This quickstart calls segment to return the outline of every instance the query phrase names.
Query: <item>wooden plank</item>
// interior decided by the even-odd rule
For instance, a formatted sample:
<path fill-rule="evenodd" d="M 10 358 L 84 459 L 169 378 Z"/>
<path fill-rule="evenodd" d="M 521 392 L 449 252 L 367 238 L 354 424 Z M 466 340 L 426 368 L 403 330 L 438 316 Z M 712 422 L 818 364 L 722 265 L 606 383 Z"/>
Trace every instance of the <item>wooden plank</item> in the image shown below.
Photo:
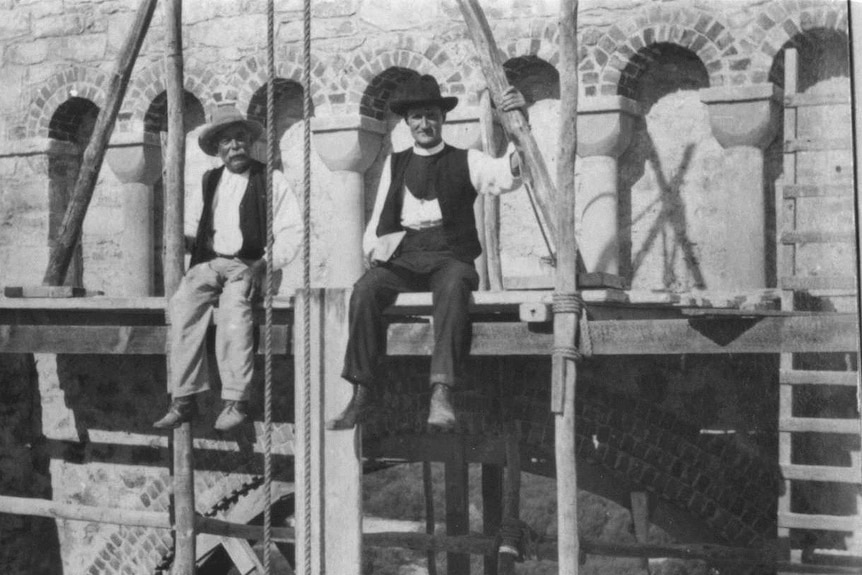
<path fill-rule="evenodd" d="M 143 297 L 135 298 L 94 296 L 96 297 L 77 298 L 35 299 L 23 298 L 6 299 L 0 298 L 0 310 L 9 309 L 49 310 L 64 311 L 142 311 L 165 312 L 167 305 L 167 298 L 161 297 Z M 273 308 L 280 310 L 288 310 L 294 307 L 294 296 L 273 298 Z M 263 307 L 261 302 L 254 302 L 253 311 L 262 312 Z"/>
<path fill-rule="evenodd" d="M 852 139 L 848 138 L 829 139 L 800 137 L 793 139 L 785 139 L 784 146 L 785 153 L 818 151 L 852 150 Z"/>
<path fill-rule="evenodd" d="M 829 243 L 851 243 L 856 241 L 855 233 L 851 231 L 831 231 L 808 230 L 804 231 L 795 231 L 783 232 L 780 237 L 781 243 L 788 244 Z"/>
<path fill-rule="evenodd" d="M 812 515 L 796 513 L 778 513 L 778 525 L 783 528 L 840 531 L 854 532 L 862 528 L 862 519 L 857 516 Z"/>
<path fill-rule="evenodd" d="M 264 575 L 266 572 L 262 564 L 251 546 L 247 540 L 228 537 L 221 537 L 221 543 L 234 565 L 239 575 L 249 575 L 256 572 L 259 575 Z"/>
<path fill-rule="evenodd" d="M 99 113 L 91 136 L 83 155 L 82 162 L 62 223 L 50 252 L 43 283 L 47 285 L 62 285 L 74 251 L 80 237 L 82 226 L 93 193 L 116 118 L 121 107 L 135 61 L 142 45 L 156 6 L 156 0 L 141 0 L 130 29 L 125 36 L 112 73 L 108 77 L 105 102 Z"/>
<path fill-rule="evenodd" d="M 499 114 L 503 126 L 520 151 L 529 168 L 529 174 L 532 179 L 535 196 L 544 225 L 550 232 L 551 240 L 557 237 L 556 229 L 555 204 L 556 190 L 538 145 L 530 130 L 529 125 L 521 109 Z M 466 30 L 474 45 L 489 90 L 494 101 L 499 102 L 509 85 L 504 72 L 500 54 L 486 18 L 477 0 L 459 0 L 458 4 L 463 17 L 467 25 Z"/>
<path fill-rule="evenodd" d="M 433 433 L 434 434 L 424 434 L 391 436 L 363 442 L 363 455 L 368 459 L 383 458 L 402 461 L 421 461 L 448 462 L 459 454 L 462 444 L 464 447 L 464 453 L 468 463 L 480 463 L 484 465 L 503 465 L 505 461 L 505 449 L 502 437 L 479 435 L 461 435 Z"/>
<path fill-rule="evenodd" d="M 634 491 L 630 493 L 631 515 L 636 539 L 637 543 L 648 544 L 648 538 L 650 520 L 649 513 L 649 494 L 644 491 Z M 648 558 L 643 558 L 640 566 L 649 574 L 649 567 Z"/>
<path fill-rule="evenodd" d="M 790 276 L 780 278 L 779 283 L 780 287 L 790 290 L 801 291 L 836 290 L 845 290 L 852 294 L 856 294 L 856 278 L 852 276 Z"/>
<path fill-rule="evenodd" d="M 484 463 L 481 467 L 482 476 L 481 480 L 483 524 L 483 534 L 492 537 L 496 537 L 502 524 L 503 514 L 503 469 L 498 465 Z M 484 575 L 498 575 L 498 561 L 496 555 L 490 554 L 484 556 Z"/>
<path fill-rule="evenodd" d="M 782 186 L 783 196 L 786 199 L 794 199 L 806 197 L 845 197 L 849 199 L 853 199 L 853 185 L 849 184 L 823 184 L 819 185 L 809 184 L 789 184 Z"/>
<path fill-rule="evenodd" d="M 469 531 L 469 503 L 468 464 L 466 460 L 463 441 L 458 441 L 455 456 L 445 463 L 446 532 L 447 536 L 459 536 L 466 535 Z M 470 573 L 470 554 L 458 553 L 447 553 L 447 575 L 464 575 Z"/>
<path fill-rule="evenodd" d="M 787 317 L 767 317 L 760 319 L 689 320 L 685 319 L 590 321 L 590 331 L 593 355 L 652 355 L 855 351 L 857 324 L 854 314 L 831 314 L 821 316 Z M 547 330 L 539 332 L 520 322 L 496 322 L 492 323 L 474 323 L 471 355 L 550 355 L 553 344 L 552 334 Z M 433 344 L 432 327 L 428 324 L 392 324 L 388 330 L 388 354 L 393 355 L 430 355 Z"/>
<path fill-rule="evenodd" d="M 794 432 L 827 433 L 850 434 L 858 434 L 860 429 L 860 421 L 857 419 L 839 419 L 817 418 L 783 417 L 779 417 L 779 431 Z"/>
<path fill-rule="evenodd" d="M 783 384 L 794 385 L 827 385 L 850 386 L 854 387 L 858 384 L 859 374 L 854 371 L 834 371 L 794 370 L 782 369 L 779 373 L 779 382 Z"/>
<path fill-rule="evenodd" d="M 98 355 L 102 354 L 155 355 L 164 355 L 166 351 L 167 326 L 63 326 L 41 325 L 0 325 L 0 353 L 45 353 Z M 291 335 L 289 326 L 280 325 L 273 328 L 273 352 L 278 355 L 288 355 L 292 352 L 290 344 Z M 258 346 L 255 353 L 262 354 L 262 348 Z M 259 333 L 258 341 L 262 341 L 263 334 Z"/>
<path fill-rule="evenodd" d="M 82 287 L 68 286 L 8 286 L 4 288 L 4 296 L 8 298 L 67 298 L 103 295 L 104 292 L 88 290 Z"/>
<path fill-rule="evenodd" d="M 423 492 L 425 503 L 425 533 L 434 536 L 436 529 L 436 523 L 434 505 L 432 473 L 431 461 L 422 461 L 422 468 Z M 426 556 L 428 575 L 437 575 L 436 558 L 436 553 L 432 550 L 427 550 Z M 483 505 L 483 518 L 494 511 Z M 486 487 L 485 483 L 484 466 L 483 467 L 483 504 L 485 501 L 485 491 Z"/>
<path fill-rule="evenodd" d="M 781 465 L 781 471 L 785 480 L 797 480 L 829 482 L 850 483 L 857 484 L 862 482 L 862 472 L 859 468 L 806 465 Z"/>
<path fill-rule="evenodd" d="M 849 106 L 851 103 L 851 97 L 849 93 L 797 93 L 785 95 L 784 100 L 784 104 L 786 108 L 792 108 L 816 106 L 841 105 Z"/>

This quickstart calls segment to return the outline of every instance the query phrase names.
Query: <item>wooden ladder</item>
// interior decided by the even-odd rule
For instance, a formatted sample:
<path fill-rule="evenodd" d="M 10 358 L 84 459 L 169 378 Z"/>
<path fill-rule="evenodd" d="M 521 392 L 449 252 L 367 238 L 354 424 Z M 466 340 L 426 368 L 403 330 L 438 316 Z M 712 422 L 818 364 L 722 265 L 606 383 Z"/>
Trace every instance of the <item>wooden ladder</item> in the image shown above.
<path fill-rule="evenodd" d="M 778 502 L 778 533 L 783 560 L 811 564 L 853 564 L 862 559 L 862 469 L 860 457 L 860 421 L 854 393 L 858 378 L 858 356 L 849 353 L 843 358 L 815 358 L 806 354 L 784 353 L 780 358 L 779 459 L 784 486 Z M 783 309 L 855 311 L 856 291 L 853 215 L 852 148 L 849 93 L 811 94 L 798 92 L 798 55 L 792 47 L 785 52 L 784 140 L 784 179 L 776 203 L 779 210 L 778 280 L 782 293 Z M 822 119 L 847 116 L 846 129 L 824 131 Z M 851 264 L 830 270 L 828 258 L 842 262 L 849 256 Z M 831 489 L 844 504 L 842 509 L 828 494 Z M 826 213 L 835 216 L 831 221 L 816 221 Z M 811 404 L 817 401 L 820 408 L 816 414 Z M 820 450 L 821 460 L 810 452 Z"/>

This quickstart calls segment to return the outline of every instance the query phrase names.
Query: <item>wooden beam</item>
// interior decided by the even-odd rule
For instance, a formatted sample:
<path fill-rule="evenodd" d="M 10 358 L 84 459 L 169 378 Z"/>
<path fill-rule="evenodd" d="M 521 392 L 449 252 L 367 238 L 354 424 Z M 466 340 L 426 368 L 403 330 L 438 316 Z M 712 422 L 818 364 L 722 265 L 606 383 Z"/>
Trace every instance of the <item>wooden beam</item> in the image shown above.
<path fill-rule="evenodd" d="M 519 437 L 514 424 L 510 424 L 505 436 L 506 467 L 505 480 L 505 489 L 503 499 L 504 519 L 520 519 L 521 465 L 519 442 Z M 499 575 L 515 575 L 515 561 L 518 555 L 517 550 L 510 547 L 501 545 L 498 551 Z"/>
<path fill-rule="evenodd" d="M 855 350 L 857 323 L 855 314 L 830 314 L 818 316 L 765 317 L 758 319 L 675 319 L 590 321 L 590 334 L 593 355 L 648 355 L 778 353 L 785 352 L 846 352 Z M 473 323 L 471 355 L 551 355 L 554 337 L 548 330 L 540 331 L 518 322 Z M 388 331 L 388 354 L 393 355 L 430 355 L 433 344 L 433 329 L 428 323 L 390 324 Z"/>
<path fill-rule="evenodd" d="M 488 278 L 488 289 L 495 291 L 503 291 L 503 281 L 500 251 L 500 198 L 490 194 L 484 201 L 484 228 L 486 262 Z M 484 89 L 480 99 L 480 126 L 483 149 L 486 154 L 497 157 L 497 149 L 494 132 L 494 121 L 490 92 Z"/>
<path fill-rule="evenodd" d="M 41 325 L 0 325 L 0 353 L 52 353 L 97 355 L 101 354 L 154 355 L 162 355 L 166 353 L 165 345 L 168 327 L 164 326 L 143 326 Z M 273 352 L 278 355 L 287 355 L 291 354 L 290 337 L 290 326 L 280 325 L 273 328 Z M 262 353 L 262 349 L 258 347 L 255 352 Z"/>
<path fill-rule="evenodd" d="M 43 279 L 44 285 L 62 285 L 72 257 L 73 251 L 80 238 L 83 221 L 90 203 L 111 134 L 127 88 L 133 67 L 151 21 L 157 0 L 141 0 L 132 26 L 118 55 L 113 72 L 109 78 L 105 105 L 98 115 L 92 135 L 84 153 L 81 165 L 63 221 L 49 255 L 49 260 Z"/>
<path fill-rule="evenodd" d="M 446 536 L 463 536 L 469 532 L 469 505 L 468 464 L 466 460 L 464 443 L 459 441 L 457 450 L 453 458 L 444 464 L 446 509 Z M 447 554 L 447 575 L 470 575 L 470 554 L 451 552 Z"/>
<path fill-rule="evenodd" d="M 426 534 L 433 536 L 435 534 L 436 524 L 433 493 L 432 470 L 430 461 L 422 461 L 422 468 L 423 490 L 425 504 L 425 526 Z M 433 550 L 428 550 L 426 556 L 428 575 L 437 575 L 436 554 Z"/>
<path fill-rule="evenodd" d="M 247 540 L 228 537 L 222 537 L 221 542 L 222 546 L 229 556 L 239 574 L 240 575 L 248 575 L 255 573 L 258 575 L 263 575 L 267 573 L 264 569 L 263 565 Z"/>
<path fill-rule="evenodd" d="M 483 520 L 483 534 L 494 538 L 498 534 L 502 523 L 503 511 L 502 503 L 503 499 L 503 471 L 501 466 L 493 464 L 481 464 L 481 481 Z M 485 555 L 483 568 L 485 575 L 498 575 L 498 561 L 496 555 Z"/>
<path fill-rule="evenodd" d="M 532 181 L 535 197 L 545 228 L 549 230 L 552 239 L 556 237 L 556 219 L 554 213 L 554 203 L 556 191 L 543 157 L 529 127 L 526 117 L 521 110 L 499 113 L 503 126 L 520 151 L 528 166 L 529 177 Z M 493 100 L 498 103 L 509 84 L 505 75 L 500 54 L 483 11 L 477 0 L 458 0 L 459 7 L 466 23 L 466 29 L 474 45 L 484 75 Z"/>

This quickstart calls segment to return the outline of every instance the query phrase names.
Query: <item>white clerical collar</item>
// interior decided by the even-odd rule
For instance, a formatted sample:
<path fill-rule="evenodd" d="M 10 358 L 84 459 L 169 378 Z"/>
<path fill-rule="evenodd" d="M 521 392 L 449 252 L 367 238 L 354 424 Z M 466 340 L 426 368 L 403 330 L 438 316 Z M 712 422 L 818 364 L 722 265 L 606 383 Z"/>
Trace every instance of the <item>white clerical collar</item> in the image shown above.
<path fill-rule="evenodd" d="M 439 144 L 431 148 L 424 148 L 414 144 L 413 149 L 414 154 L 421 156 L 430 156 L 439 153 L 443 150 L 445 146 L 445 142 L 441 141 Z"/>

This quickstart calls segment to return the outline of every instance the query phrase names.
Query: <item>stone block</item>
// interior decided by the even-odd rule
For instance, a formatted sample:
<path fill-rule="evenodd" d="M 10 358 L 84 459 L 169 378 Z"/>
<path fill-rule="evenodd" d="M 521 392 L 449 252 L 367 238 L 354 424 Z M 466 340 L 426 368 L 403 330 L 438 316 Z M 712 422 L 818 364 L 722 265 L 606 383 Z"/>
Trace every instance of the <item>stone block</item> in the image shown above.
<path fill-rule="evenodd" d="M 7 62 L 20 65 L 31 66 L 45 62 L 49 53 L 58 53 L 59 48 L 47 40 L 35 40 L 17 43 L 12 44 L 6 48 L 6 54 Z"/>
<path fill-rule="evenodd" d="M 30 31 L 30 22 L 27 10 L 17 9 L 4 11 L 0 17 L 0 41 L 6 41 L 27 36 Z"/>

